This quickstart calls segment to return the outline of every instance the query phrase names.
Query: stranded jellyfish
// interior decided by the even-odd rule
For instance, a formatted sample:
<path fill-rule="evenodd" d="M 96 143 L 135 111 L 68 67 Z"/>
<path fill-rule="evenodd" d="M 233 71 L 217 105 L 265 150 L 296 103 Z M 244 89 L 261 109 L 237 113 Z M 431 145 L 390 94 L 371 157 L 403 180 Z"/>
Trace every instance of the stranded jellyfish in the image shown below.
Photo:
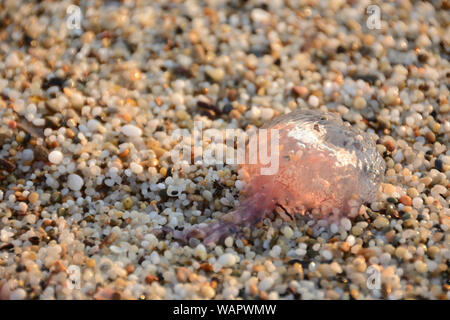
<path fill-rule="evenodd" d="M 334 219 L 344 216 L 353 217 L 357 215 L 362 204 L 374 200 L 385 169 L 384 161 L 377 151 L 375 141 L 367 134 L 342 121 L 339 116 L 328 112 L 299 110 L 280 116 L 264 125 L 266 137 L 261 140 L 262 130 L 252 137 L 258 141 L 258 148 L 264 147 L 263 142 L 270 146 L 271 130 L 277 130 L 278 142 L 275 149 L 267 152 L 278 152 L 278 170 L 271 174 L 262 174 L 263 168 L 270 166 L 255 162 L 247 161 L 241 167 L 246 184 L 241 202 L 237 209 L 207 224 L 200 224 L 184 231 L 174 231 L 174 237 L 179 240 L 185 242 L 192 238 L 198 238 L 206 244 L 219 241 L 229 234 L 237 233 L 244 227 L 253 227 L 271 212 L 278 212 L 283 219 L 294 220 L 296 215 L 307 215 L 317 219 Z M 246 152 L 246 160 L 249 160 L 249 152 Z"/>

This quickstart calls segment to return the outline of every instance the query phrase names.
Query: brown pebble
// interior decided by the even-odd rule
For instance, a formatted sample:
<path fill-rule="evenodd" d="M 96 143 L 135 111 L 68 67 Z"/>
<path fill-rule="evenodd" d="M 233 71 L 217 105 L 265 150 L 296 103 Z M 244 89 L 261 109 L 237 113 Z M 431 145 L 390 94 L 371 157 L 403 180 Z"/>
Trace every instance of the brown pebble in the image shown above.
<path fill-rule="evenodd" d="M 396 234 L 394 230 L 391 230 L 385 233 L 385 238 L 386 236 L 387 241 L 391 243 L 394 239 Z"/>
<path fill-rule="evenodd" d="M 436 141 L 436 137 L 434 133 L 432 131 L 428 131 L 425 135 L 425 139 L 426 138 L 428 142 L 433 143 Z"/>
<path fill-rule="evenodd" d="M 228 99 L 231 101 L 235 101 L 237 96 L 237 91 L 235 89 L 231 88 L 228 91 Z"/>
<path fill-rule="evenodd" d="M 206 272 L 212 272 L 213 270 L 212 265 L 209 263 L 203 263 L 200 265 L 200 269 Z"/>
<path fill-rule="evenodd" d="M 266 268 L 262 265 L 259 264 L 255 265 L 254 265 L 252 269 L 253 272 L 257 273 L 261 271 L 264 271 L 265 269 Z"/>
<path fill-rule="evenodd" d="M 134 272 L 135 268 L 132 264 L 127 264 L 125 267 L 125 269 L 128 275 L 129 274 L 130 274 Z"/>
<path fill-rule="evenodd" d="M 113 243 L 118 237 L 116 233 L 110 233 L 103 241 L 99 246 L 100 250 L 101 249 L 106 245 L 109 245 Z"/>
<path fill-rule="evenodd" d="M 148 284 L 150 284 L 154 282 L 159 280 L 157 276 L 151 275 L 147 275 L 145 278 L 145 282 Z"/>
<path fill-rule="evenodd" d="M 384 143 L 384 145 L 389 152 L 391 152 L 395 150 L 395 145 L 393 141 L 391 140 L 386 140 Z"/>
<path fill-rule="evenodd" d="M 40 145 L 36 145 L 34 148 L 34 155 L 36 160 L 43 161 L 48 161 L 48 157 L 49 153 L 48 149 Z"/>
<path fill-rule="evenodd" d="M 159 160 L 157 158 L 153 158 L 155 159 L 150 160 L 149 165 L 151 167 L 155 167 L 159 165 Z"/>
<path fill-rule="evenodd" d="M 350 290 L 350 295 L 351 295 L 353 299 L 357 300 L 359 295 L 359 291 L 357 289 L 353 288 L 351 289 Z"/>
<path fill-rule="evenodd" d="M 58 273 L 62 271 L 65 272 L 67 272 L 67 270 L 66 268 L 61 261 L 62 260 L 57 260 L 52 266 L 53 272 Z"/>
<path fill-rule="evenodd" d="M 292 92 L 298 96 L 303 97 L 308 93 L 308 89 L 306 87 L 302 86 L 295 86 L 292 88 Z"/>
<path fill-rule="evenodd" d="M 122 159 L 128 156 L 130 151 L 130 149 L 126 148 L 128 149 L 126 149 L 119 154 L 119 157 Z"/>
<path fill-rule="evenodd" d="M 240 119 L 241 115 L 239 111 L 234 109 L 232 110 L 231 110 L 229 114 L 231 118 L 238 119 Z"/>
<path fill-rule="evenodd" d="M 358 251 L 358 255 L 362 255 L 367 260 L 369 260 L 371 257 L 376 256 L 376 252 L 374 250 L 367 248 L 363 248 L 365 249 L 361 249 Z"/>
<path fill-rule="evenodd" d="M 153 149 L 153 150 L 158 158 L 162 156 L 166 153 L 166 150 L 162 148 L 158 147 L 156 148 Z"/>
<path fill-rule="evenodd" d="M 258 295 L 259 291 L 257 286 L 253 284 L 251 284 L 250 287 L 250 292 L 251 296 L 255 296 Z"/>
<path fill-rule="evenodd" d="M 66 128 L 65 135 L 66 133 L 67 138 L 72 139 L 75 137 L 75 133 L 69 128 Z"/>
<path fill-rule="evenodd" d="M 89 258 L 87 259 L 86 260 L 86 266 L 90 268 L 95 268 L 96 264 L 96 261 L 94 259 L 90 258 Z"/>
<path fill-rule="evenodd" d="M 402 204 L 406 206 L 410 206 L 412 205 L 412 201 L 410 197 L 406 195 L 402 195 L 404 196 L 401 196 L 399 200 Z"/>
<path fill-rule="evenodd" d="M 348 252 L 350 249 L 350 244 L 348 242 L 344 241 L 345 242 L 341 242 L 339 245 L 339 249 L 344 252 Z"/>
<path fill-rule="evenodd" d="M 182 282 L 186 282 L 189 277 L 190 273 L 189 269 L 188 269 L 185 267 L 179 267 L 176 272 L 176 276 L 178 281 L 184 283 Z"/>

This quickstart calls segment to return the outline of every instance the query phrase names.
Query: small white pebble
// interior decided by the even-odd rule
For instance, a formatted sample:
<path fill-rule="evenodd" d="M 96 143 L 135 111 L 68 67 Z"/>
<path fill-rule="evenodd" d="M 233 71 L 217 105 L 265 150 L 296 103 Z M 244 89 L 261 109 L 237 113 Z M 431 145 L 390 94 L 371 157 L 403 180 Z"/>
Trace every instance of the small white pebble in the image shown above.
<path fill-rule="evenodd" d="M 56 164 L 60 164 L 63 159 L 63 154 L 59 151 L 56 150 L 49 153 L 48 159 L 51 163 Z"/>
<path fill-rule="evenodd" d="M 279 256 L 281 252 L 281 247 L 277 245 L 276 245 L 271 249 L 270 254 L 271 256 L 275 258 L 279 257 Z"/>
<path fill-rule="evenodd" d="M 245 182 L 240 180 L 236 180 L 235 185 L 238 190 L 243 190 L 243 189 L 245 186 Z"/>
<path fill-rule="evenodd" d="M 311 95 L 308 100 L 308 103 L 311 107 L 316 108 L 319 106 L 319 100 L 317 96 L 313 95 Z"/>
<path fill-rule="evenodd" d="M 138 137 L 142 135 L 142 130 L 139 128 L 133 125 L 132 125 L 129 124 L 122 127 L 121 132 L 127 136 L 132 137 Z"/>
<path fill-rule="evenodd" d="M 34 159 L 34 154 L 32 150 L 30 149 L 25 149 L 24 151 L 23 149 L 22 155 L 22 159 L 25 161 L 30 161 Z"/>
<path fill-rule="evenodd" d="M 230 248 L 231 247 L 233 246 L 233 242 L 234 242 L 232 237 L 230 236 L 226 238 L 224 242 L 225 246 Z"/>
<path fill-rule="evenodd" d="M 25 289 L 19 288 L 10 293 L 10 300 L 24 300 L 26 297 L 26 291 L 24 290 Z"/>
<path fill-rule="evenodd" d="M 143 172 L 143 167 L 139 164 L 135 162 L 131 162 L 133 163 L 130 163 L 130 167 L 131 171 L 135 174 L 139 174 Z"/>
<path fill-rule="evenodd" d="M 351 221 L 347 218 L 342 218 L 340 222 L 342 227 L 344 228 L 344 230 L 348 231 L 350 230 L 352 226 Z"/>
<path fill-rule="evenodd" d="M 225 75 L 225 71 L 221 68 L 212 68 L 208 70 L 207 71 L 208 76 L 212 78 L 215 81 L 221 81 Z"/>
<path fill-rule="evenodd" d="M 271 277 L 267 277 L 260 282 L 259 286 L 259 290 L 263 291 L 267 291 L 268 290 L 273 286 L 274 282 L 274 281 Z"/>
<path fill-rule="evenodd" d="M 198 244 L 194 251 L 194 256 L 199 258 L 203 260 L 205 260 L 207 258 L 207 254 L 206 249 L 203 244 Z"/>
<path fill-rule="evenodd" d="M 269 22 L 270 20 L 270 13 L 260 8 L 256 8 L 252 10 L 250 15 L 251 15 L 252 20 L 258 23 L 260 23 L 264 24 Z"/>
<path fill-rule="evenodd" d="M 292 229 L 288 226 L 287 226 L 283 228 L 282 232 L 286 238 L 290 239 L 290 237 L 291 239 L 294 233 Z"/>
<path fill-rule="evenodd" d="M 24 212 L 26 212 L 28 208 L 28 205 L 24 202 L 20 202 L 18 207 L 19 211 Z"/>
<path fill-rule="evenodd" d="M 423 204 L 423 199 L 419 197 L 415 197 L 412 201 L 413 207 L 417 209 L 418 209 L 422 208 Z"/>
<path fill-rule="evenodd" d="M 76 174 L 70 174 L 67 181 L 68 185 L 69 188 L 74 191 L 79 191 L 82 187 L 84 183 L 83 179 L 78 175 Z"/>
<path fill-rule="evenodd" d="M 356 241 L 354 236 L 353 235 L 349 235 L 346 240 L 346 242 L 348 242 L 350 246 L 353 246 L 355 244 L 355 240 Z"/>
<path fill-rule="evenodd" d="M 230 253 L 226 253 L 222 255 L 221 255 L 218 260 L 218 263 L 224 267 L 229 267 L 233 266 L 236 262 L 236 259 L 234 255 Z"/>
<path fill-rule="evenodd" d="M 330 253 L 332 252 L 328 250 L 325 250 L 321 251 L 321 253 L 322 257 L 326 260 L 331 260 L 333 257 L 332 253 Z"/>

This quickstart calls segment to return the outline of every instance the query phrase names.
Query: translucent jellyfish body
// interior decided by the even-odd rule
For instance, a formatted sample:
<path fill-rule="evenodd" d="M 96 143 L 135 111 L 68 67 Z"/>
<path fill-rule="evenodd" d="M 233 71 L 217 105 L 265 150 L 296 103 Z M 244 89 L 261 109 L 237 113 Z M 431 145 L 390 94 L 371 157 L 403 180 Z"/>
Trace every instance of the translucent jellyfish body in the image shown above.
<path fill-rule="evenodd" d="M 352 217 L 356 216 L 362 203 L 373 201 L 375 197 L 385 169 L 384 161 L 377 151 L 376 145 L 369 135 L 342 121 L 340 117 L 332 113 L 317 111 L 303 111 L 299 110 L 279 117 L 265 125 L 267 138 L 261 139 L 260 132 L 252 138 L 258 140 L 258 149 L 263 147 L 270 152 L 278 152 L 278 164 L 276 172 L 272 174 L 263 174 L 261 169 L 270 166 L 257 161 L 251 165 L 248 151 L 245 163 L 241 166 L 246 184 L 240 206 L 234 211 L 225 215 L 219 219 L 183 232 L 176 232 L 175 237 L 184 240 L 188 240 L 193 237 L 201 239 L 206 243 L 216 242 L 228 234 L 238 232 L 243 227 L 253 227 L 269 213 L 276 211 L 285 219 L 294 219 L 297 214 L 308 214 L 314 218 L 338 218 L 344 215 Z M 270 150 L 273 145 L 271 141 L 271 130 L 277 130 L 278 141 L 275 145 L 277 150 Z"/>

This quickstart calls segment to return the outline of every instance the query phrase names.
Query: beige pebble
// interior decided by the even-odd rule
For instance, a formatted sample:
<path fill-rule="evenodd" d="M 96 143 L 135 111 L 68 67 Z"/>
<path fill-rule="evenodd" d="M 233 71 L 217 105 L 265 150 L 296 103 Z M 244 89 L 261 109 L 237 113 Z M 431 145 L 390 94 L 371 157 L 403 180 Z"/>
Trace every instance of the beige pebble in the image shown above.
<path fill-rule="evenodd" d="M 39 199 L 39 194 L 36 192 L 32 192 L 28 197 L 28 201 L 32 204 L 36 203 Z"/>
<path fill-rule="evenodd" d="M 363 229 L 362 228 L 358 226 L 354 226 L 352 229 L 352 234 L 356 236 L 360 236 L 363 232 Z"/>
<path fill-rule="evenodd" d="M 386 217 L 382 216 L 378 216 L 375 220 L 373 224 L 374 224 L 375 228 L 379 229 L 383 229 L 389 227 L 389 221 Z"/>
<path fill-rule="evenodd" d="M 415 188 L 409 188 L 408 191 L 408 195 L 412 198 L 416 197 L 420 194 L 419 193 Z"/>
<path fill-rule="evenodd" d="M 362 97 L 356 97 L 353 102 L 353 105 L 355 109 L 360 110 L 364 109 L 366 106 L 366 100 Z"/>
<path fill-rule="evenodd" d="M 396 191 L 396 187 L 394 185 L 390 184 L 383 184 L 383 191 L 390 196 L 392 196 Z"/>
<path fill-rule="evenodd" d="M 94 259 L 90 258 L 89 258 L 87 259 L 86 260 L 86 266 L 91 268 L 95 268 L 96 264 L 96 261 Z"/>
<path fill-rule="evenodd" d="M 201 287 L 200 292 L 203 297 L 207 299 L 212 299 L 215 295 L 215 290 L 210 286 L 208 285 L 204 285 L 206 286 Z"/>
<path fill-rule="evenodd" d="M 427 271 L 427 264 L 419 260 L 417 261 L 416 261 L 414 265 L 415 265 L 415 269 L 420 273 L 426 273 Z"/>

